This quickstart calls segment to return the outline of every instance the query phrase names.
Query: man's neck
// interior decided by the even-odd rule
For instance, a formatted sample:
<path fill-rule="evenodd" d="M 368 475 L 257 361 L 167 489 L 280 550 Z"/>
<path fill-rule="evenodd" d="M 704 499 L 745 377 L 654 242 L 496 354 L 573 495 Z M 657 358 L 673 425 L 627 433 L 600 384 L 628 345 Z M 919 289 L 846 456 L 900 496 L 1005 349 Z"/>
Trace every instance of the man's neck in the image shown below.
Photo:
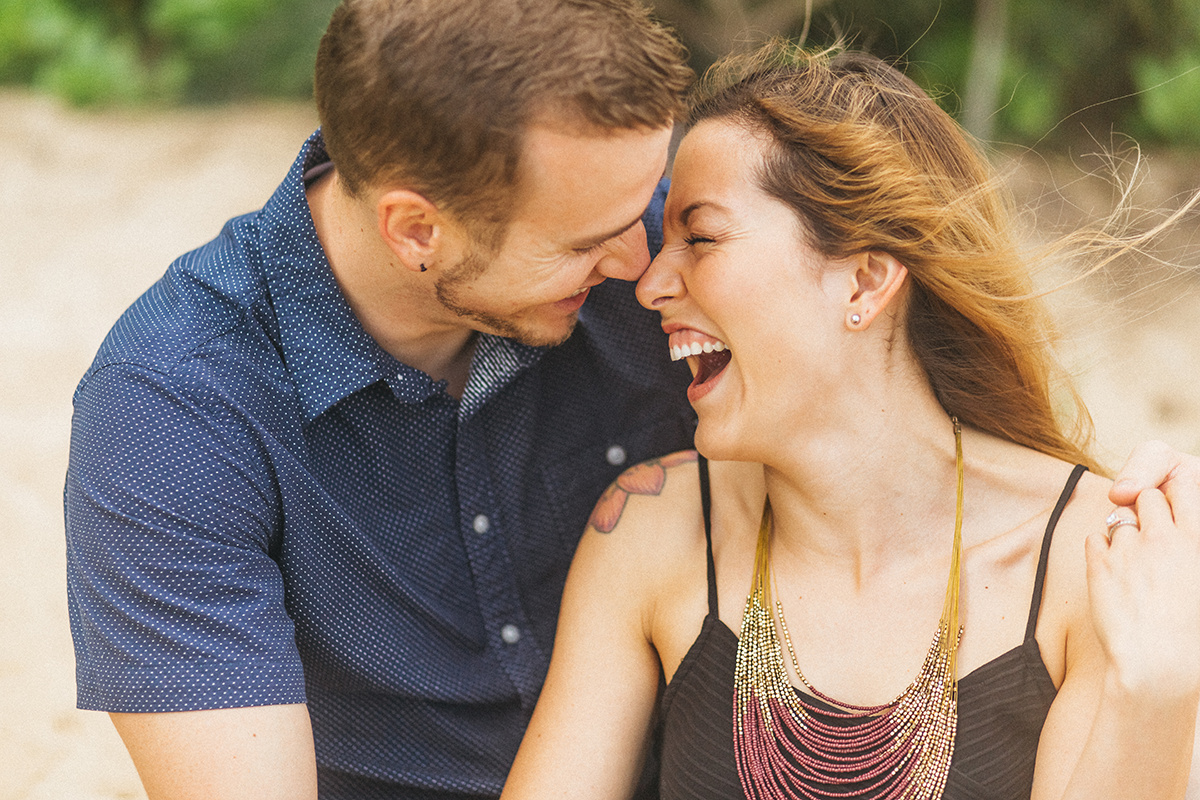
<path fill-rule="evenodd" d="M 467 327 L 448 323 L 429 283 L 415 278 L 383 243 L 376 230 L 377 222 L 369 209 L 343 192 L 338 184 L 336 171 L 330 170 L 305 189 L 316 232 L 336 281 L 357 319 L 383 349 L 401 362 L 423 371 L 435 380 L 447 380 L 447 393 L 460 398 L 465 387 L 477 337 L 476 332 Z"/>

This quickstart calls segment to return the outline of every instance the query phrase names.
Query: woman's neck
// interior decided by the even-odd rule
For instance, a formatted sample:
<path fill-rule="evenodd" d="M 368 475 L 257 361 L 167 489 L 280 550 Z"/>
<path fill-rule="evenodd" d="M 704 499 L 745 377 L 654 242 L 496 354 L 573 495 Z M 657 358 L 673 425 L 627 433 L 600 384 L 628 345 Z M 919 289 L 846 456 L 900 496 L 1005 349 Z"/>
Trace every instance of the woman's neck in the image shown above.
<path fill-rule="evenodd" d="M 788 552 L 803 553 L 805 557 L 854 562 L 856 571 L 867 575 L 883 560 L 893 561 L 907 551 L 920 555 L 928 553 L 931 543 L 945 541 L 952 530 L 956 504 L 955 443 L 952 422 L 930 393 L 924 398 L 909 396 L 909 401 L 867 411 L 862 405 L 816 432 L 799 428 L 794 436 L 782 438 L 777 458 L 764 459 L 766 484 L 774 515 L 776 553 L 785 558 Z"/>

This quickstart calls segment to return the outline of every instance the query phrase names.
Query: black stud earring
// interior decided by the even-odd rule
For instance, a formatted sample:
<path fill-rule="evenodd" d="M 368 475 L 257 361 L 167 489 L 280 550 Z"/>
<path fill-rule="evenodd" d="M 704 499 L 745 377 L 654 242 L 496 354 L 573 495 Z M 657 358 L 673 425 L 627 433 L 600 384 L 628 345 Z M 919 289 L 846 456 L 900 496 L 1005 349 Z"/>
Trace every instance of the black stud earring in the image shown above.
<path fill-rule="evenodd" d="M 427 270 L 426 266 L 422 263 L 421 265 L 420 263 L 420 271 L 422 272 L 426 272 Z"/>

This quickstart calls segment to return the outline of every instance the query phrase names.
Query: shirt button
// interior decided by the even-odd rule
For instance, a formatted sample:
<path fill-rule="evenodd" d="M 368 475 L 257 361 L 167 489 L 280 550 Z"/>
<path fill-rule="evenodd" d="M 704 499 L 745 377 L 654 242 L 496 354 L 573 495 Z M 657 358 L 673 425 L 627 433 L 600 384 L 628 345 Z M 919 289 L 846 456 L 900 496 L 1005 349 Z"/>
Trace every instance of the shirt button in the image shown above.
<path fill-rule="evenodd" d="M 627 454 L 624 448 L 619 445 L 611 445 L 606 452 L 606 459 L 610 465 L 617 466 L 623 465 L 627 459 Z"/>
<path fill-rule="evenodd" d="M 503 641 L 507 644 L 512 645 L 518 643 L 521 637 L 521 633 L 518 627 L 512 624 L 506 624 L 501 629 L 500 634 Z"/>
<path fill-rule="evenodd" d="M 490 527 L 490 520 L 485 514 L 479 514 L 474 517 L 472 525 L 473 528 L 476 533 L 481 535 L 487 533 Z"/>

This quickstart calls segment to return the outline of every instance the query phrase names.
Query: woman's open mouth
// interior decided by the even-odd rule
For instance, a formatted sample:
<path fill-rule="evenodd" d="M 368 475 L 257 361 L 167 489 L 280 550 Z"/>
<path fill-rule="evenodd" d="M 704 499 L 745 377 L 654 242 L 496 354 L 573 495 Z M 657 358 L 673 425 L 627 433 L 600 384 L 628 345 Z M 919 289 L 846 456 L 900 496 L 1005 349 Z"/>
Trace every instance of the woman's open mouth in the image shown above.
<path fill-rule="evenodd" d="M 672 361 L 687 359 L 688 364 L 693 373 L 693 381 L 688 390 L 689 401 L 694 402 L 706 394 L 714 387 L 714 380 L 725 368 L 731 360 L 731 351 L 722 341 L 691 330 L 673 332 L 669 338 L 671 357 Z"/>

